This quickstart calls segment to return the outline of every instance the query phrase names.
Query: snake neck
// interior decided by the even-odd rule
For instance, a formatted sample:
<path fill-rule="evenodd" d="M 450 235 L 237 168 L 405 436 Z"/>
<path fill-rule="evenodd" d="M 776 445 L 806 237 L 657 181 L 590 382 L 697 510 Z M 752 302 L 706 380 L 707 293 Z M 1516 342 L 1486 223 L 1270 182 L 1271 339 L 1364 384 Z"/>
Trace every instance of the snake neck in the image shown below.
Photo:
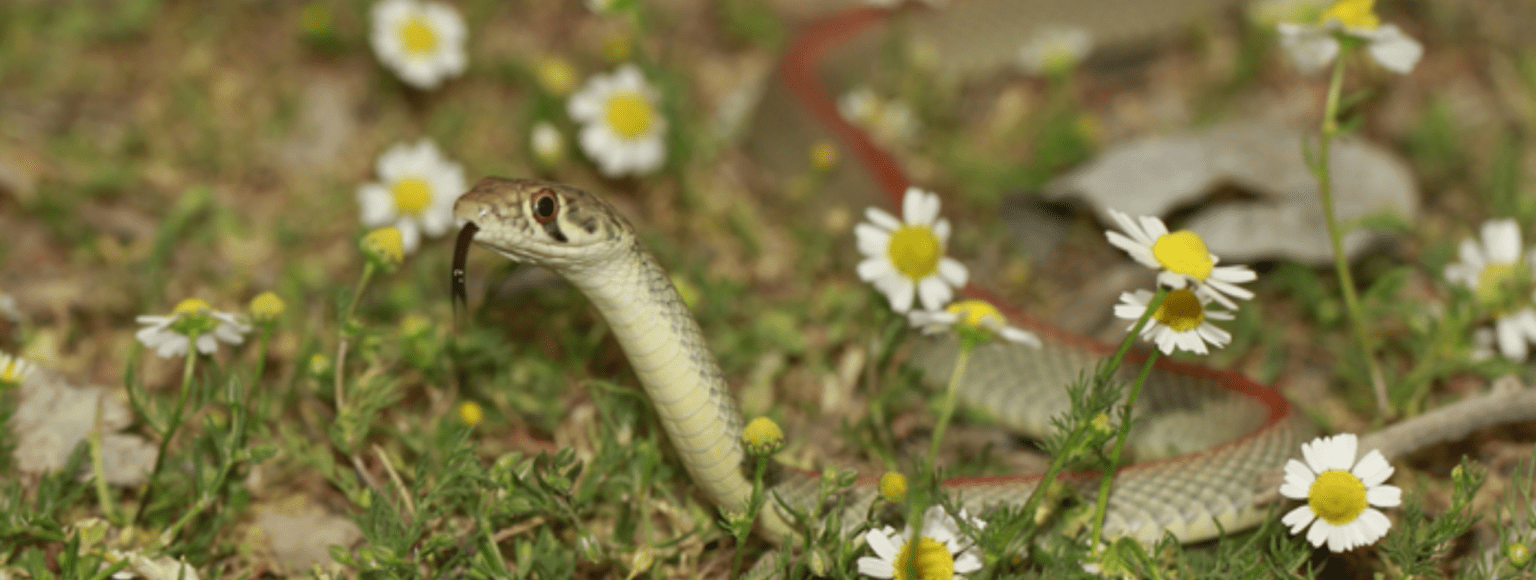
<path fill-rule="evenodd" d="M 742 417 L 700 329 L 675 288 L 653 257 L 636 241 L 632 250 L 588 267 L 567 269 L 563 274 L 584 293 L 608 323 L 649 396 L 679 456 L 695 482 L 719 507 L 740 510 L 749 502 L 752 487 L 742 471 L 743 454 L 740 441 Z"/>

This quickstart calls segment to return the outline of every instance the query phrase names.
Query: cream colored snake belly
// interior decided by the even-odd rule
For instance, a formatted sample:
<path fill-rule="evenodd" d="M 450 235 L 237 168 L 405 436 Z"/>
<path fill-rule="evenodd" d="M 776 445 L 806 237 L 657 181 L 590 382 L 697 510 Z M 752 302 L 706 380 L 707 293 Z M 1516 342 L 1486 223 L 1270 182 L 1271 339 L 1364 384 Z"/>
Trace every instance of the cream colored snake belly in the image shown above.
<path fill-rule="evenodd" d="M 522 179 L 485 178 L 456 202 L 455 217 L 467 224 L 455 262 L 456 284 L 462 285 L 463 253 L 470 239 L 515 261 L 536 264 L 556 272 L 577 287 L 604 317 L 636 372 L 683 464 L 704 495 L 725 511 L 745 507 L 752 489 L 744 468 L 740 437 L 742 416 L 697 325 L 654 257 L 640 244 L 631 225 L 598 196 L 561 184 Z M 1138 402 L 1130 450 L 1142 462 L 1119 470 L 1112 485 L 1105 530 L 1106 537 L 1130 536 L 1150 542 L 1169 532 L 1184 541 L 1197 541 L 1257 524 L 1275 498 L 1281 466 L 1313 432 L 1281 395 L 1240 375 L 1162 360 L 1154 369 Z M 1004 308 L 1014 323 L 1039 333 L 1046 343 L 1042 349 L 999 343 L 982 346 L 972 357 L 960 401 L 989 410 L 998 421 L 1027 435 L 1042 436 L 1051 430 L 1050 418 L 1068 408 L 1064 387 L 1107 355 L 1107 348 L 1031 321 L 1020 313 Z M 894 206 L 907 181 L 895 161 L 839 117 L 816 72 L 823 54 L 854 31 L 881 18 L 879 11 L 860 9 L 815 25 L 793 44 L 782 68 L 783 84 L 826 131 L 843 140 Z M 1512 389 L 1446 407 L 1362 438 L 1362 448 L 1379 448 L 1388 458 L 1489 425 L 1536 417 L 1536 389 Z M 954 479 L 943 484 L 975 513 L 998 504 L 1022 503 L 1039 481 L 1039 476 Z M 806 507 L 816 499 L 817 474 L 784 470 L 770 491 L 791 505 Z M 931 377 L 947 377 L 955 355 L 954 343 L 932 342 L 915 349 L 911 363 Z M 771 501 L 761 515 L 759 532 L 776 543 L 796 530 Z M 862 512 L 876 496 L 874 474 L 864 474 L 852 492 L 850 509 Z M 1079 487 L 1097 483 L 1097 472 L 1065 474 L 1061 478 Z"/>

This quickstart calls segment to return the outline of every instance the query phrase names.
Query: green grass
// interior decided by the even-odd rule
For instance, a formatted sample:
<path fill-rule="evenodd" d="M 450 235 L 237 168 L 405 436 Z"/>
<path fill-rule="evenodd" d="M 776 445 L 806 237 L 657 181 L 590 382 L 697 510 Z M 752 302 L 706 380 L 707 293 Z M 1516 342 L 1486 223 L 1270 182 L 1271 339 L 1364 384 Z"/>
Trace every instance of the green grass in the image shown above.
<path fill-rule="evenodd" d="M 0 430 L 0 573 L 32 578 L 103 578 L 130 565 L 122 553 L 184 559 L 204 577 L 717 578 L 772 553 L 797 553 L 784 572 L 854 579 L 865 542 L 834 533 L 839 494 L 854 473 L 907 472 L 913 503 L 875 511 L 862 526 L 900 525 L 922 505 L 947 501 L 935 490 L 936 471 L 921 464 L 939 399 L 901 366 L 910 332 L 852 272 L 858 257 L 848 230 L 859 213 L 819 176 L 774 174 L 711 132 L 717 98 L 695 64 L 731 71 L 753 58 L 770 61 L 795 30 L 773 1 L 733 0 L 716 8 L 621 2 L 616 17 L 591 16 L 577 3 L 469 2 L 469 71 L 437 92 L 415 92 L 377 63 L 367 45 L 367 1 L 197 4 L 134 0 L 114 3 L 11 1 L 0 8 L 0 164 L 34 180 L 33 190 L 0 189 L 0 291 L 20 296 L 28 318 L 0 324 L 0 347 L 56 369 L 75 382 L 109 385 L 138 411 L 127 431 L 168 449 L 154 488 L 102 486 L 90 445 L 81 443 L 62 471 L 36 476 L 17 472 L 14 433 Z M 680 284 L 749 415 L 772 415 L 788 432 L 784 458 L 800 465 L 843 468 L 824 478 L 820 513 L 800 514 L 812 531 L 791 551 L 749 536 L 696 494 L 614 340 L 584 299 L 563 282 L 505 291 L 532 278 L 482 249 L 471 252 L 469 307 L 455 319 L 448 291 L 451 243 L 437 238 L 355 293 L 364 270 L 355 187 L 374 178 L 375 157 L 392 143 L 431 136 L 469 175 L 543 176 L 600 191 L 636 219 L 643 238 Z M 1248 112 L 1266 91 L 1304 82 L 1242 31 L 1211 31 L 1239 36 L 1236 66 L 1202 68 L 1217 49 L 1175 41 L 1158 78 L 1107 80 L 1090 72 L 1039 82 L 1007 73 L 977 85 L 930 85 L 893 33 L 869 78 L 876 87 L 914 103 L 927 139 L 901 153 L 930 174 L 957 229 L 951 249 L 984 286 L 998 288 L 1008 265 L 1024 263 L 993 216 L 1000 196 L 1035 188 L 1126 134 L 1149 95 L 1185 84 L 1197 93 L 1190 118 L 1204 121 Z M 1472 296 L 1439 282 L 1456 243 L 1488 215 L 1533 220 L 1525 144 L 1530 117 L 1500 108 L 1498 129 L 1463 124 L 1457 103 L 1416 85 L 1390 115 L 1375 111 L 1399 85 L 1372 77 L 1373 97 L 1350 108 L 1366 138 L 1397 145 L 1426 187 L 1425 217 L 1401 228 L 1403 253 L 1364 260 L 1355 270 L 1401 409 L 1413 413 L 1454 397 L 1459 385 L 1510 373 L 1529 381 L 1529 365 L 1469 359 L 1471 330 L 1488 323 Z M 1502 472 L 1463 465 L 1455 477 L 1437 476 L 1481 449 L 1470 443 L 1431 451 L 1395 476 L 1412 500 L 1381 547 L 1344 559 L 1317 553 L 1276 523 L 1199 546 L 1114 544 L 1111 555 L 1141 578 L 1237 578 L 1524 573 L 1509 552 L 1529 530 L 1531 470 Z M 1351 345 L 1335 279 L 1320 269 L 1286 262 L 1263 265 L 1257 302 L 1231 325 L 1235 344 L 1206 362 L 1271 379 L 1316 366 L 1336 385 L 1330 405 L 1301 403 L 1330 425 L 1369 426 L 1375 418 Z M 667 167 L 643 179 L 604 180 L 579 154 L 562 98 L 535 83 L 535 59 L 549 53 L 570 59 L 582 77 L 613 68 L 601 45 L 617 35 L 633 38 L 633 55 L 661 85 L 671 126 Z M 288 311 L 235 346 L 197 359 L 190 382 L 181 382 L 183 358 L 163 360 L 135 343 L 135 315 L 164 313 L 188 296 L 236 313 L 263 290 L 282 296 Z M 1069 538 L 1088 518 L 1073 498 L 1051 496 L 1045 505 L 1068 504 L 1041 522 L 1017 509 L 986 514 L 984 578 L 1081 576 L 1086 544 Z M 1098 224 L 1074 221 L 1067 264 L 1028 264 L 1030 289 L 1004 288 L 1039 314 L 1060 311 L 1071 300 L 1047 289 L 1086 287 L 1123 258 L 1102 243 Z M 337 518 L 359 541 L 327 547 L 336 567 L 279 562 L 260 520 L 300 504 Z M 1102 466 L 1102 436 L 1090 427 L 1108 401 L 1092 389 L 1045 446 L 1074 468 Z M 526 148 L 526 130 L 538 119 L 554 120 L 569 141 L 565 162 L 540 168 Z M 1016 90 L 1037 104 L 1004 128 L 961 108 Z M 998 473 L 992 459 L 1015 451 L 995 445 L 940 460 L 945 475 Z M 1515 95 L 1531 99 L 1536 58 L 1527 46 L 1511 53 Z M 1504 550 L 1486 560 L 1467 546 L 1476 517 L 1493 524 Z M 1499 512 L 1473 501 L 1484 478 L 1513 494 Z M 1477 79 L 1431 47 L 1432 75 Z M 1496 432 L 1502 449 L 1530 457 L 1529 432 Z M 850 379 L 845 399 L 824 404 L 824 384 Z M 0 388 L 0 419 L 14 414 L 17 391 Z M 459 418 L 465 401 L 484 408 L 477 426 Z M 179 398 L 186 402 L 174 439 L 164 440 Z M 961 412 L 958 424 L 978 430 L 979 415 Z"/>

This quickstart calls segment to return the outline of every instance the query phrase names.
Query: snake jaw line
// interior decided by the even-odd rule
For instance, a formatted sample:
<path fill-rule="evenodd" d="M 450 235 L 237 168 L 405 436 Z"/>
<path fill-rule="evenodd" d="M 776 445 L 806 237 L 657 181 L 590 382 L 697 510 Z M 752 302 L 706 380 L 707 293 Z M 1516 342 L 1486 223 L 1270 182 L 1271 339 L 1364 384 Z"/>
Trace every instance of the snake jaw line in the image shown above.
<path fill-rule="evenodd" d="M 596 196 L 568 185 L 529 179 L 485 177 L 455 202 L 454 215 L 457 220 L 478 225 L 473 241 L 512 260 L 549 267 L 558 271 L 564 267 L 606 260 L 629 251 L 635 242 L 632 228 L 613 208 Z M 555 199 L 553 214 L 549 205 L 535 203 Z"/>

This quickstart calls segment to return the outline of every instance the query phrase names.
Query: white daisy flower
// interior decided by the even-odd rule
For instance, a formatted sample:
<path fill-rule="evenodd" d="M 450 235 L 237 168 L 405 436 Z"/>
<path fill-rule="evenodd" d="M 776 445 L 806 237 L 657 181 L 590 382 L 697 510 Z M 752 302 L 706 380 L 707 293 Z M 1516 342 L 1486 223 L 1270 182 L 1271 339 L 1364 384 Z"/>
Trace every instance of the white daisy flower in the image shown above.
<path fill-rule="evenodd" d="M 541 120 L 534 124 L 530 132 L 529 145 L 535 160 L 546 167 L 556 165 L 562 160 L 564 153 L 564 139 L 558 128 L 549 121 Z"/>
<path fill-rule="evenodd" d="M 1292 458 L 1285 464 L 1285 479 L 1279 490 L 1286 498 L 1306 500 L 1307 504 L 1292 510 L 1283 517 L 1282 523 L 1290 527 L 1291 534 L 1298 534 L 1311 523 L 1306 539 L 1317 548 L 1326 541 L 1331 552 L 1340 552 L 1373 543 L 1385 535 L 1392 523 L 1377 507 L 1397 507 L 1401 502 L 1401 488 L 1383 483 L 1395 471 L 1378 450 L 1373 449 L 1356 463 L 1358 441 L 1356 435 L 1347 433 L 1329 437 L 1320 437 L 1301 446 L 1305 463 Z"/>
<path fill-rule="evenodd" d="M 147 347 L 153 349 L 163 358 L 186 355 L 194 337 L 198 352 L 212 355 L 220 341 L 233 345 L 242 343 L 244 334 L 250 332 L 251 328 L 240 315 L 213 310 L 205 301 L 193 297 L 179 302 L 170 315 L 142 315 L 137 317 L 136 321 L 147 326 L 136 333 L 136 338 Z"/>
<path fill-rule="evenodd" d="M 961 263 L 944 255 L 950 231 L 949 221 L 939 217 L 940 202 L 936 194 L 912 187 L 906 191 L 903 203 L 903 219 L 899 220 L 882 210 L 873 207 L 866 210 L 867 221 L 856 224 L 855 231 L 858 248 L 866 257 L 857 267 L 858 276 L 886 295 L 893 310 L 902 313 L 909 312 L 915 295 L 925 309 L 936 310 L 947 304 L 953 296 L 953 289 L 966 285 L 968 272 Z"/>
<path fill-rule="evenodd" d="M 1411 71 L 1422 55 L 1423 47 L 1393 24 L 1381 24 L 1373 9 L 1374 0 L 1339 0 L 1322 14 L 1316 25 L 1282 23 L 1277 26 L 1281 44 L 1299 70 L 1305 74 L 1317 71 L 1336 58 L 1340 50 L 1340 35 L 1364 41 L 1373 59 L 1389 70 L 1401 74 Z"/>
<path fill-rule="evenodd" d="M 1530 343 L 1536 343 L 1536 312 L 1527 300 L 1533 287 L 1533 274 L 1536 270 L 1536 250 L 1522 256 L 1522 241 L 1519 226 L 1513 218 L 1485 222 L 1481 229 L 1481 245 L 1474 239 L 1464 239 L 1459 248 L 1460 262 L 1448 265 L 1444 272 L 1447 280 L 1459 283 L 1471 290 L 1480 304 L 1494 313 L 1496 341 L 1500 352 L 1506 359 L 1523 362 L 1527 357 Z"/>
<path fill-rule="evenodd" d="M 467 62 L 464 46 L 467 34 L 463 19 L 456 10 L 444 3 L 413 0 L 383 0 L 373 5 L 371 12 L 372 29 L 370 39 L 372 47 L 378 59 L 397 74 L 403 81 L 419 89 L 427 90 L 436 88 L 443 80 L 462 74 Z"/>
<path fill-rule="evenodd" d="M 980 570 L 982 566 L 981 554 L 974 542 L 962 537 L 959 522 L 940 506 L 935 505 L 928 508 L 924 514 L 920 533 L 915 538 L 910 524 L 900 535 L 890 525 L 880 530 L 871 530 L 865 534 L 866 542 L 878 557 L 862 557 L 857 560 L 859 573 L 876 578 L 893 578 L 907 580 L 907 570 L 915 568 L 918 578 L 949 578 L 963 580 L 963 574 Z M 987 525 L 981 520 L 969 517 L 962 508 L 958 518 L 969 521 L 978 530 Z"/>
<path fill-rule="evenodd" d="M 583 126 L 579 136 L 580 145 L 587 156 L 597 163 L 601 172 L 608 177 L 645 174 L 658 168 L 665 162 L 666 152 L 664 138 L 668 121 L 659 109 L 660 93 L 649 85 L 637 66 L 628 63 L 610 75 L 598 74 L 590 78 L 581 90 L 571 96 L 567 103 L 568 115 Z"/>
<path fill-rule="evenodd" d="M 1246 266 L 1216 266 L 1220 258 L 1208 251 L 1204 242 L 1196 233 L 1186 230 L 1170 233 L 1162 220 L 1156 217 L 1144 216 L 1135 221 L 1126 214 L 1110 209 L 1109 214 L 1125 232 L 1105 231 L 1109 242 L 1125 251 L 1139 262 L 1151 268 L 1161 270 L 1158 276 L 1159 283 L 1174 289 L 1181 289 L 1192 282 L 1200 292 L 1231 310 L 1237 306 L 1231 298 L 1250 299 L 1253 293 L 1236 285 L 1254 280 L 1257 275 Z"/>
<path fill-rule="evenodd" d="M 1155 343 L 1165 355 L 1170 355 L 1176 349 L 1203 355 L 1208 354 L 1206 343 L 1218 348 L 1230 342 L 1231 334 L 1211 324 L 1208 320 L 1232 320 L 1233 313 L 1206 309 L 1211 298 L 1185 289 L 1170 290 L 1139 333 L 1141 338 Z M 1123 292 L 1120 297 L 1122 302 L 1115 306 L 1114 314 L 1121 319 L 1139 320 L 1155 294 L 1146 290 L 1138 290 L 1134 292 Z M 1134 327 L 1134 321 L 1129 329 Z"/>
<path fill-rule="evenodd" d="M 869 87 L 859 87 L 846 92 L 838 98 L 837 104 L 840 115 L 846 120 L 870 132 L 878 142 L 890 144 L 900 144 L 907 143 L 915 139 L 919 130 L 919 122 L 913 110 L 903 101 L 896 99 L 884 99 L 878 96 Z"/>
<path fill-rule="evenodd" d="M 1082 27 L 1066 25 L 1046 25 L 1036 29 L 1021 46 L 1018 52 L 1018 63 L 1025 72 L 1038 76 L 1068 71 L 1088 55 L 1092 48 L 1092 37 L 1090 32 Z"/>
<path fill-rule="evenodd" d="M 978 331 L 1013 342 L 1037 347 L 1041 347 L 1041 342 L 1037 336 L 1027 331 L 1008 325 L 1006 319 L 998 309 L 986 300 L 962 300 L 952 303 L 942 310 L 913 310 L 908 315 L 910 323 L 926 334 L 935 334 L 954 329 L 960 329 L 964 331 Z"/>
<path fill-rule="evenodd" d="M 455 200 L 467 190 L 463 167 L 446 159 L 430 139 L 423 138 L 414 145 L 402 143 L 394 145 L 378 158 L 376 169 L 380 182 L 365 184 L 356 193 L 361 209 L 361 222 L 366 227 L 396 226 L 401 233 L 405 254 L 413 253 L 420 243 L 422 236 L 437 237 L 447 232 L 454 224 L 452 209 Z"/>
<path fill-rule="evenodd" d="M 34 365 L 26 360 L 0 352 L 0 386 L 7 385 L 14 385 L 22 383 L 33 369 Z"/>

